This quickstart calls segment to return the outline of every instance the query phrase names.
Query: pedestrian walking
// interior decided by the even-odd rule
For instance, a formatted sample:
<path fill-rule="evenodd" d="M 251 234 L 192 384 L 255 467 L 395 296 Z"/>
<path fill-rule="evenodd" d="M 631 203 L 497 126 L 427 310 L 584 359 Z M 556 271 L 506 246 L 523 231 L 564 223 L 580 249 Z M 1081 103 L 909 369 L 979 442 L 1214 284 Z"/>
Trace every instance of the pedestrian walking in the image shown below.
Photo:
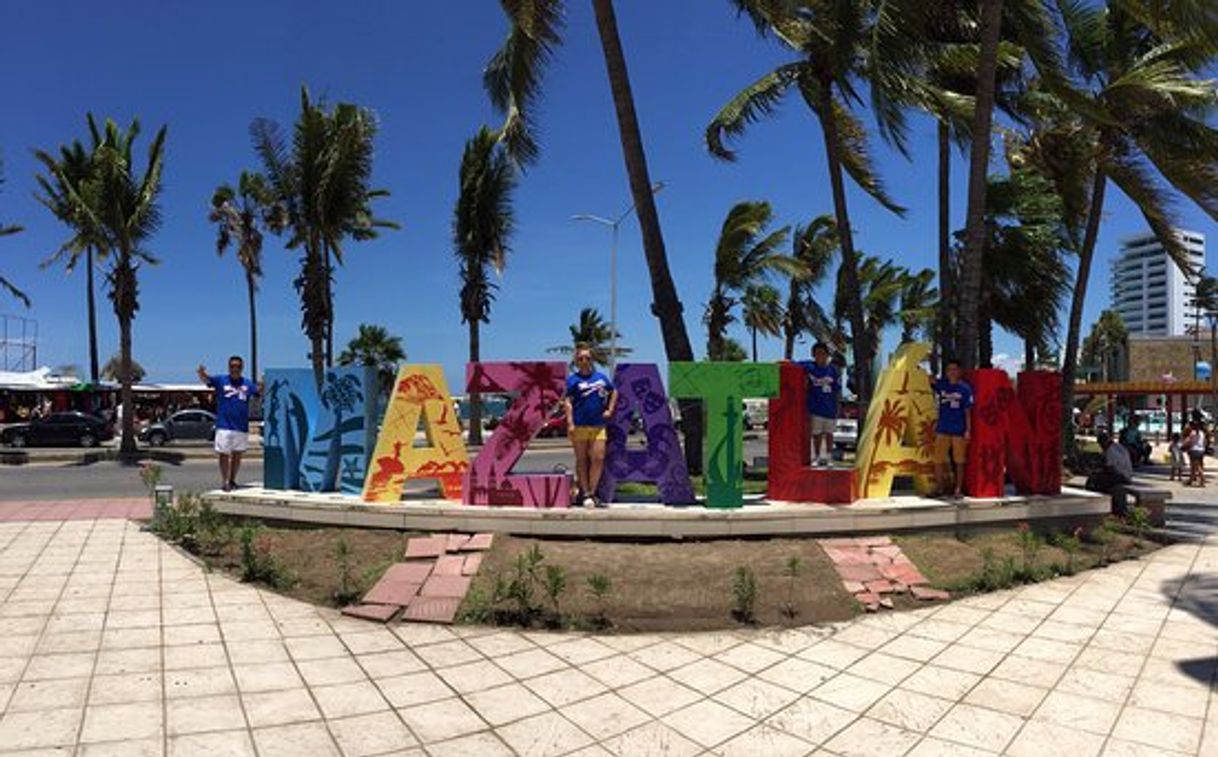
<path fill-rule="evenodd" d="M 1184 466 L 1184 453 L 1182 445 L 1181 437 L 1179 433 L 1173 433 L 1169 447 L 1169 451 L 1170 473 L 1169 480 L 1183 482 L 1184 478 L 1183 472 Z"/>
<path fill-rule="evenodd" d="M 813 360 L 800 363 L 806 373 L 806 409 L 808 414 L 812 441 L 814 462 L 819 467 L 828 467 L 831 463 L 833 440 L 841 391 L 840 373 L 837 367 L 831 364 L 829 348 L 824 342 L 817 342 L 812 349 Z"/>
<path fill-rule="evenodd" d="M 573 501 L 577 506 L 601 507 L 606 505 L 596 497 L 596 493 L 603 471 L 607 440 L 606 423 L 616 410 L 617 392 L 610 378 L 594 369 L 592 350 L 584 346 L 578 346 L 575 353 L 575 370 L 567 379 L 565 395 L 566 417 L 568 432 L 574 450 L 576 465 L 577 491 Z"/>
<path fill-rule="evenodd" d="M 251 398 L 261 396 L 262 388 L 261 379 L 257 384 L 243 377 L 243 358 L 235 355 L 228 359 L 228 374 L 211 376 L 202 363 L 198 367 L 198 376 L 202 382 L 212 388 L 215 396 L 216 420 L 214 447 L 218 454 L 222 488 L 225 492 L 237 489 L 237 477 L 243 454 L 248 450 L 249 426 L 249 406 Z"/>
<path fill-rule="evenodd" d="M 961 366 L 958 360 L 948 360 L 945 366 L 944 376 L 934 383 L 933 390 L 937 398 L 938 418 L 935 429 L 935 446 L 938 490 L 941 495 L 950 492 L 956 497 L 962 496 L 968 444 L 970 433 L 970 410 L 973 404 L 973 392 L 970 385 L 961 378 Z M 952 487 L 948 486 L 949 477 L 952 481 Z"/>
<path fill-rule="evenodd" d="M 1204 423 L 1200 421 L 1194 421 L 1185 445 L 1188 455 L 1190 470 L 1188 479 L 1185 485 L 1205 486 L 1204 458 L 1207 447 L 1207 438 Z"/>

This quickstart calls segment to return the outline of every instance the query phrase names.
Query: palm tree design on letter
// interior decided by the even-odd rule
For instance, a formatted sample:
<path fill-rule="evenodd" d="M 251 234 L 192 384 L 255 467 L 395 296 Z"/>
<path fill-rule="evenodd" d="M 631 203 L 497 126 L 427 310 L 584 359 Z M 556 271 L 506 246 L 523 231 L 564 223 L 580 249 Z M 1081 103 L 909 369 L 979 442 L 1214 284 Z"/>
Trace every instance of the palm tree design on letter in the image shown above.
<path fill-rule="evenodd" d="M 870 486 L 878 476 L 880 469 L 876 461 L 881 448 L 900 442 L 905 436 L 909 420 L 903 400 L 885 399 L 883 408 L 877 422 L 876 436 L 866 470 L 866 477 L 863 494 L 866 498 Z"/>
<path fill-rule="evenodd" d="M 320 397 L 322 405 L 334 414 L 334 423 L 331 429 L 315 438 L 315 441 L 324 441 L 328 434 L 329 445 L 319 491 L 333 491 L 336 487 L 343 449 L 342 440 L 344 434 L 361 426 L 363 421 L 362 417 L 349 418 L 344 425 L 344 414 L 352 411 L 363 399 L 359 379 L 351 374 L 340 375 L 333 371 L 327 371 Z"/>

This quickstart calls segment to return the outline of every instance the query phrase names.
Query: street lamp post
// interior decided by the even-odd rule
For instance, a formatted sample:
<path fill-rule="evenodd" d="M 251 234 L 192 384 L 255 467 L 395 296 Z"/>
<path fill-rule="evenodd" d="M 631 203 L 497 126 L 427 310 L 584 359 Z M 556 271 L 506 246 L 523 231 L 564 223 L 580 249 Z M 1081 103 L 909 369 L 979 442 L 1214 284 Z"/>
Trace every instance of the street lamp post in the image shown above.
<path fill-rule="evenodd" d="M 610 328 L 609 375 L 613 376 L 617 354 L 617 251 L 619 235 L 619 230 L 623 222 L 633 214 L 637 205 L 633 201 L 629 207 L 614 219 L 591 214 L 577 214 L 570 217 L 572 221 L 590 221 L 611 228 L 612 236 L 610 263 Z M 651 189 L 652 195 L 656 194 L 664 188 L 664 182 L 660 181 L 652 185 Z"/>

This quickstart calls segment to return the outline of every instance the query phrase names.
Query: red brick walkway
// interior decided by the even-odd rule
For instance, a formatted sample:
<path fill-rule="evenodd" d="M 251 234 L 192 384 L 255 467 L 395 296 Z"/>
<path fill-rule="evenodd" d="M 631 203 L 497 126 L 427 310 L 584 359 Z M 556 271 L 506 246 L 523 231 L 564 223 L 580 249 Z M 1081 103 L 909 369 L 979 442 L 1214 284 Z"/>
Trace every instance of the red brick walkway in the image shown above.
<path fill-rule="evenodd" d="M 138 498 L 122 498 L 75 500 L 58 500 L 12 501 L 0 502 L 0 522 L 41 520 L 62 521 L 74 520 L 147 518 L 151 516 L 151 501 L 145 497 Z"/>

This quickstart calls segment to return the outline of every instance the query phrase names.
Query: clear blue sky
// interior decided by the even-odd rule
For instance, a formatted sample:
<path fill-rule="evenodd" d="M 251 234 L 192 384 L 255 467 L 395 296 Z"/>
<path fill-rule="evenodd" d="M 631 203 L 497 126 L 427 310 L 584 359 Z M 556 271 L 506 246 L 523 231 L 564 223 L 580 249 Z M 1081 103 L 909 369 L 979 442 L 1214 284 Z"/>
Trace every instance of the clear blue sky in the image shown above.
<path fill-rule="evenodd" d="M 270 116 L 290 125 L 302 82 L 319 95 L 369 106 L 381 117 L 374 180 L 393 192 L 378 211 L 404 225 L 376 241 L 347 245 L 347 266 L 337 272 L 336 339 L 345 343 L 360 322 L 382 323 L 403 337 L 411 361 L 443 363 L 452 382 L 462 377 L 467 337 L 459 319 L 449 230 L 461 145 L 483 122 L 498 125 L 480 84 L 481 68 L 506 31 L 497 2 L 409 3 L 233 2 L 181 3 L 123 0 L 87 7 L 67 0 L 6 4 L 0 18 L 0 92 L 5 93 L 0 142 L 7 180 L 0 195 L 0 221 L 25 225 L 26 233 L 0 240 L 0 268 L 33 297 L 32 310 L 4 298 L 0 312 L 29 314 L 40 322 L 40 363 L 87 365 L 83 274 L 39 269 L 38 264 L 67 234 L 34 199 L 32 147 L 51 148 L 84 134 L 85 111 L 126 121 L 138 115 L 148 136 L 161 124 L 169 125 L 162 230 L 149 245 L 164 264 L 141 272 L 141 309 L 135 323 L 135 355 L 154 380 L 189 380 L 199 360 L 218 367 L 229 353 L 248 351 L 246 300 L 241 271 L 231 255 L 217 259 L 206 207 L 214 186 L 255 165 L 246 130 L 253 117 Z M 729 97 L 784 57 L 721 2 L 702 0 L 618 0 L 618 15 L 653 177 L 668 183 L 658 202 L 670 260 L 697 353 L 705 351 L 700 315 L 710 289 L 712 249 L 723 215 L 739 199 L 768 199 L 785 225 L 832 211 L 818 130 L 805 108 L 792 100 L 775 119 L 756 125 L 740 144 L 740 162 L 725 165 L 708 157 L 701 140 L 707 120 Z M 566 41 L 549 74 L 539 121 L 544 150 L 541 163 L 524 177 L 517 197 L 519 233 L 483 341 L 484 359 L 542 358 L 546 347 L 563 342 L 581 307 L 591 305 L 608 314 L 608 230 L 567 220 L 572 213 L 616 214 L 629 204 L 628 189 L 590 2 L 570 0 Z M 855 190 L 849 195 L 859 248 L 915 268 L 935 266 L 935 152 L 931 123 L 918 121 L 911 163 L 877 143 L 874 152 L 893 196 L 911 210 L 900 220 Z M 269 237 L 259 307 L 262 367 L 303 365 L 307 349 L 292 283 L 298 258 Z M 658 326 L 648 312 L 649 286 L 636 224 L 624 229 L 620 254 L 620 328 L 638 360 L 664 360 Z M 1120 237 L 1144 228 L 1126 200 L 1110 195 L 1085 322 L 1107 304 L 1108 262 Z M 117 330 L 108 300 L 98 293 L 102 360 L 117 350 Z M 1185 224 L 1217 240 L 1215 225 L 1189 205 L 1180 205 Z M 953 222 L 963 224 L 964 162 L 956 156 Z M 1001 335 L 997 351 L 1020 355 L 1019 344 Z M 766 341 L 762 359 L 780 358 L 781 343 Z"/>

